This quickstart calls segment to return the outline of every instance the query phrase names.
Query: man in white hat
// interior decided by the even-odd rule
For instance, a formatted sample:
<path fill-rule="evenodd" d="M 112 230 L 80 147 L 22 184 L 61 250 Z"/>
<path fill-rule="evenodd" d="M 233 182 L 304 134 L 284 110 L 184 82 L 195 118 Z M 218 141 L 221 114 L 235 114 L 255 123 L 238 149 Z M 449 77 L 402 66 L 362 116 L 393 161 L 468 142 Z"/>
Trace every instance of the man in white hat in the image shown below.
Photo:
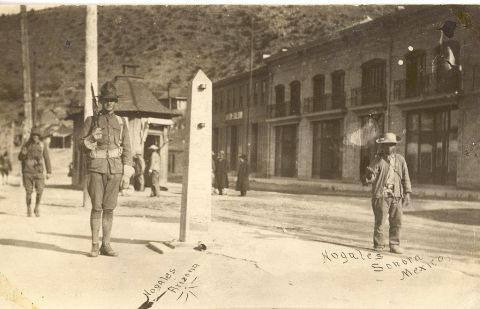
<path fill-rule="evenodd" d="M 400 232 L 402 221 L 402 207 L 408 207 L 410 201 L 411 185 L 407 165 L 403 156 L 395 152 L 396 144 L 402 139 L 393 133 L 385 133 L 384 136 L 376 140 L 380 148 L 378 153 L 367 168 L 366 175 L 366 183 L 372 183 L 372 207 L 375 219 L 373 242 L 375 251 L 383 251 L 384 247 L 383 227 L 388 216 L 389 218 L 389 242 L 390 252 L 401 254 L 403 251 L 400 246 Z"/>
<path fill-rule="evenodd" d="M 151 176 L 151 196 L 154 196 L 159 197 L 160 195 L 160 156 L 158 152 L 159 148 L 159 147 L 153 144 L 148 148 L 152 151 L 150 159 L 149 172 Z"/>

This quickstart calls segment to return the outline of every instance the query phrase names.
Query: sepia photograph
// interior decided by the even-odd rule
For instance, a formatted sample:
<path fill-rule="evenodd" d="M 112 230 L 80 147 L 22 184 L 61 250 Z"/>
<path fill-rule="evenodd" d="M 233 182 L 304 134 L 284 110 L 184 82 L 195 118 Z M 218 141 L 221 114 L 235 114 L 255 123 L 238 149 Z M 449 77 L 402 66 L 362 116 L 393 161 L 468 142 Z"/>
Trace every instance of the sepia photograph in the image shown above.
<path fill-rule="evenodd" d="M 0 4 L 0 309 L 277 308 L 433 308 L 480 309 L 480 5 L 453 4 L 347 3 L 184 3 L 22 4 Z"/>

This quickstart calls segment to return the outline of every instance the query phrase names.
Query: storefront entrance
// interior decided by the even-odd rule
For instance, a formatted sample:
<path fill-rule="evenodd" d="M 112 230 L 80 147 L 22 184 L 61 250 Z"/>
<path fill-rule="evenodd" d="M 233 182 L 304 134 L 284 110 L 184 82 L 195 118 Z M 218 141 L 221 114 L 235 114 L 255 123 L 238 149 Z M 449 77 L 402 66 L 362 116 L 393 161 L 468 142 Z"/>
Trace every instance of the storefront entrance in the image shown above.
<path fill-rule="evenodd" d="M 420 183 L 447 184 L 456 185 L 456 166 L 458 146 L 457 134 L 458 130 L 458 109 L 445 108 L 444 109 L 424 110 L 409 112 L 407 116 L 407 131 L 406 158 L 411 178 Z"/>
<path fill-rule="evenodd" d="M 290 177 L 295 177 L 297 173 L 296 165 L 297 157 L 297 125 L 289 125 L 285 126 L 280 126 L 275 128 L 276 137 L 275 144 L 275 176 Z"/>
<path fill-rule="evenodd" d="M 325 121 L 314 123 L 313 140 L 312 174 L 313 178 L 337 179 L 341 178 L 342 165 L 341 163 L 342 157 L 341 153 L 343 120 L 333 120 L 329 121 Z"/>

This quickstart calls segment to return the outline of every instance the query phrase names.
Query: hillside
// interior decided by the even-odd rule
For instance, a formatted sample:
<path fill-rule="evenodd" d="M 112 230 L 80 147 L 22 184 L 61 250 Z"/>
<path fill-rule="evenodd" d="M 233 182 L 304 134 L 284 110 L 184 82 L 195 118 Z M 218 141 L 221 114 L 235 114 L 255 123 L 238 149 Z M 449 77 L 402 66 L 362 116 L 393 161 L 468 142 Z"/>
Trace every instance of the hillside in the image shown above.
<path fill-rule="evenodd" d="M 185 89 L 189 81 L 198 68 L 202 68 L 213 81 L 247 70 L 249 65 L 251 20 L 253 21 L 254 37 L 254 63 L 256 67 L 261 63 L 262 53 L 275 53 L 284 47 L 295 46 L 320 37 L 363 20 L 368 16 L 374 18 L 394 10 L 393 6 L 101 6 L 99 10 L 98 26 L 99 36 L 99 83 L 121 73 L 121 64 L 132 63 L 140 65 L 139 73 L 144 76 L 151 89 L 159 96 L 166 95 L 167 82 L 171 82 L 175 93 Z M 52 122 L 65 116 L 65 105 L 82 103 L 84 82 L 85 6 L 64 6 L 38 11 L 29 11 L 30 44 L 36 84 L 37 100 L 43 123 Z M 21 110 L 22 90 L 22 77 L 19 15 L 0 16 L 0 77 L 0 117 L 13 109 Z"/>

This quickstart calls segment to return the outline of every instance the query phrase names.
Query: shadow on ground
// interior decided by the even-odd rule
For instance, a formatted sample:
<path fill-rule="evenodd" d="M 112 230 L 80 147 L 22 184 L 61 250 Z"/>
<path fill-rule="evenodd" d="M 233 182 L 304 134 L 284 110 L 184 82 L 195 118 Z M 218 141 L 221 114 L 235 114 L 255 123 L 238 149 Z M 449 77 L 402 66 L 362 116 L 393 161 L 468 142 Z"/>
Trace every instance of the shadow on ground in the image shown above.
<path fill-rule="evenodd" d="M 47 184 L 46 187 L 49 188 L 59 189 L 72 190 L 78 190 L 78 191 L 82 190 L 82 188 L 78 186 L 76 186 L 69 184 Z"/>
<path fill-rule="evenodd" d="M 111 242 L 117 243 L 134 244 L 146 245 L 150 242 L 163 242 L 160 240 L 144 240 L 136 239 L 116 238 L 111 238 Z M 90 236 L 78 235 L 67 234 L 59 233 L 39 232 L 38 233 L 40 234 L 56 236 L 73 238 L 80 239 L 89 239 L 90 241 L 91 237 Z"/>
<path fill-rule="evenodd" d="M 445 209 L 429 210 L 409 212 L 405 212 L 405 215 L 414 216 L 433 220 L 443 222 L 468 225 L 480 225 L 480 209 L 472 209 L 464 208 L 462 209 Z"/>
<path fill-rule="evenodd" d="M 21 247 L 37 249 L 53 251 L 64 253 L 81 255 L 85 256 L 87 255 L 85 252 L 73 250 L 70 250 L 62 248 L 56 245 L 44 243 L 30 241 L 14 239 L 0 239 L 0 245 L 4 245 L 11 246 Z"/>
<path fill-rule="evenodd" d="M 180 219 L 180 216 L 172 217 L 161 216 L 145 215 L 120 215 L 121 214 L 115 216 L 121 217 L 125 217 L 142 218 L 150 219 L 151 221 L 161 223 L 178 223 Z"/>
<path fill-rule="evenodd" d="M 58 204 L 52 203 L 47 203 L 43 204 L 43 206 L 54 207 L 71 208 L 79 208 L 79 206 L 77 205 Z"/>

